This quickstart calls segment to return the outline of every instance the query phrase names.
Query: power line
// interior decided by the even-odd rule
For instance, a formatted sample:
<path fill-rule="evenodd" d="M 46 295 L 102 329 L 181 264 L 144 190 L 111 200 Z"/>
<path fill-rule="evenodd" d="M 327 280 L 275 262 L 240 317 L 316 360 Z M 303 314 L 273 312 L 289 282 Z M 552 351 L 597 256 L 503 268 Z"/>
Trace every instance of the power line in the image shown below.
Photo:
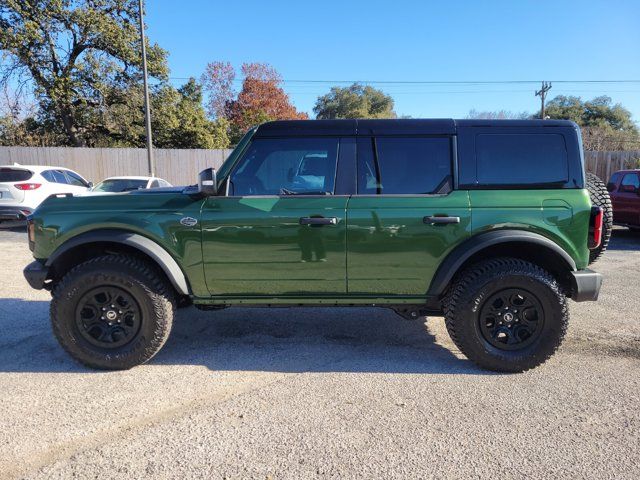
<path fill-rule="evenodd" d="M 458 81 L 396 80 L 340 80 L 298 79 L 282 79 L 281 83 L 337 84 L 351 84 L 355 83 L 368 84 L 400 84 L 405 85 L 409 84 L 422 85 L 482 85 L 505 84 L 540 84 L 542 80 L 480 80 Z M 640 84 L 640 80 L 628 79 L 618 80 L 550 80 L 551 83 L 570 84 Z M 188 80 L 191 78 L 196 78 L 199 76 L 185 77 L 172 77 L 168 79 L 175 80 Z M 242 82 L 244 79 L 234 79 L 234 82 Z"/>

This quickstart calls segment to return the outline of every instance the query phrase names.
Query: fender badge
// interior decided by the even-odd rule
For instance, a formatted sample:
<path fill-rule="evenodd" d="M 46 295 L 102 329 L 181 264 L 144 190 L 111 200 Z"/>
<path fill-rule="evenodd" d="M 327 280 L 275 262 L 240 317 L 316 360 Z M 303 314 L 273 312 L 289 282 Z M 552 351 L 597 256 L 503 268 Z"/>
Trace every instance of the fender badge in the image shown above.
<path fill-rule="evenodd" d="M 196 219 L 192 217 L 184 217 L 180 220 L 180 224 L 181 224 L 185 226 L 190 227 L 194 226 L 198 223 L 197 219 Z"/>

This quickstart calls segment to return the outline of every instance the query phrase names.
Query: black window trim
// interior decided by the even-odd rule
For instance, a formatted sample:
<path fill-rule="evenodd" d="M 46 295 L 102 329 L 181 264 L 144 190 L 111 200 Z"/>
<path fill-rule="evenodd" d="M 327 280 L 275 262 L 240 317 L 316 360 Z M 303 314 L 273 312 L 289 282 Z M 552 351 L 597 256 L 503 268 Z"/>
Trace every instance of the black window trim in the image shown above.
<path fill-rule="evenodd" d="M 395 194 L 388 194 L 380 193 L 379 189 L 377 194 L 360 194 L 357 190 L 357 167 L 355 172 L 356 176 L 356 188 L 353 195 L 359 197 L 384 197 L 388 198 L 399 197 L 423 197 L 427 198 L 434 197 L 446 197 L 458 189 L 457 146 L 457 139 L 455 134 L 394 134 L 366 135 L 362 134 L 357 136 L 358 139 L 363 138 L 368 138 L 372 140 L 372 147 L 376 171 L 377 181 L 379 178 L 378 154 L 375 139 L 380 138 L 445 138 L 449 139 L 450 159 L 450 169 L 452 180 L 451 189 L 445 193 L 435 193 L 421 194 L 417 193 Z M 357 160 L 358 151 L 356 157 L 356 167 L 358 163 Z"/>

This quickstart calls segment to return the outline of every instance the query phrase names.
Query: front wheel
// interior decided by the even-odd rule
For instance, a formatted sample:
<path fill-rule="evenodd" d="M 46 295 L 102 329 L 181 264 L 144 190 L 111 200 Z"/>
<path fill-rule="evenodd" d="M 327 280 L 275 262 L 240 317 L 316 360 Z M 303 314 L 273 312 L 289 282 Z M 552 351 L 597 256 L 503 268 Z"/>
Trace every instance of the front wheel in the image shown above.
<path fill-rule="evenodd" d="M 548 272 L 533 264 L 522 260 L 510 258 L 499 258 L 485 261 L 472 266 L 460 275 L 451 288 L 444 302 L 446 326 L 453 341 L 463 354 L 483 368 L 504 372 L 521 372 L 535 367 L 543 363 L 557 350 L 565 335 L 569 318 L 566 298 L 556 280 Z"/>
<path fill-rule="evenodd" d="M 128 369 L 147 361 L 155 355 L 164 344 L 170 333 L 175 307 L 172 289 L 165 279 L 152 266 L 137 258 L 123 255 L 107 255 L 89 260 L 77 266 L 67 273 L 53 291 L 50 312 L 53 331 L 60 344 L 73 358 L 92 368 L 114 370 Z"/>

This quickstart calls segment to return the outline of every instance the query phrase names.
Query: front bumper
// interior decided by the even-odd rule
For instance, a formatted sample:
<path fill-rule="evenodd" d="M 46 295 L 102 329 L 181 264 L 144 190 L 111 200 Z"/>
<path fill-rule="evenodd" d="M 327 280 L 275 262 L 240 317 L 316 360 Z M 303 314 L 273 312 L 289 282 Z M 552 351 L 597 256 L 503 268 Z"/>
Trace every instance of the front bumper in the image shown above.
<path fill-rule="evenodd" d="M 0 221 L 5 220 L 25 220 L 28 215 L 32 213 L 31 209 L 23 207 L 14 207 L 0 206 Z"/>
<path fill-rule="evenodd" d="M 26 266 L 23 271 L 24 276 L 27 281 L 32 288 L 39 290 L 45 288 L 45 282 L 48 274 L 49 268 L 44 265 L 38 261 L 34 261 Z"/>
<path fill-rule="evenodd" d="M 602 282 L 602 275 L 589 269 L 582 270 L 571 272 L 572 290 L 571 298 L 576 302 L 591 301 L 597 301 Z"/>

